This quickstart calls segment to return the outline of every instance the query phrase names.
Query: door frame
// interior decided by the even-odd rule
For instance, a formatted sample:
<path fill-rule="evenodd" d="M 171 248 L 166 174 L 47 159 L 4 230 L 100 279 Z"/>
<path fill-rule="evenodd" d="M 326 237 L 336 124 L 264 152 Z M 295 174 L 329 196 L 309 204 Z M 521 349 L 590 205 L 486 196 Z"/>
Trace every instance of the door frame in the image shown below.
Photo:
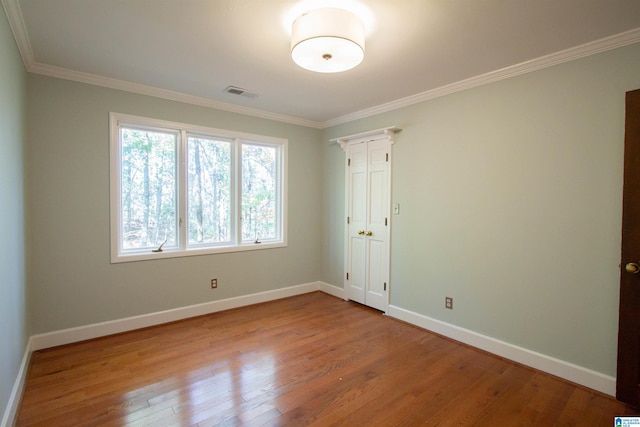
<path fill-rule="evenodd" d="M 346 211 L 349 201 L 349 192 L 348 188 L 349 180 L 348 149 L 350 144 L 356 144 L 376 140 L 387 139 L 392 149 L 396 141 L 395 136 L 401 129 L 395 126 L 390 126 L 384 128 L 332 139 L 329 141 L 339 144 L 345 154 L 345 197 L 344 206 Z M 391 272 L 391 211 L 392 189 L 392 150 L 390 148 L 389 159 L 388 182 L 389 196 L 388 211 L 389 225 L 387 229 L 387 242 L 388 246 L 387 255 L 387 288 L 384 314 L 388 311 L 392 286 L 390 278 Z M 345 229 L 344 238 L 344 264 L 343 279 L 344 299 L 348 300 L 347 276 L 348 270 L 348 260 L 349 236 L 348 230 Z M 348 219 L 345 213 L 344 224 L 348 228 Z"/>

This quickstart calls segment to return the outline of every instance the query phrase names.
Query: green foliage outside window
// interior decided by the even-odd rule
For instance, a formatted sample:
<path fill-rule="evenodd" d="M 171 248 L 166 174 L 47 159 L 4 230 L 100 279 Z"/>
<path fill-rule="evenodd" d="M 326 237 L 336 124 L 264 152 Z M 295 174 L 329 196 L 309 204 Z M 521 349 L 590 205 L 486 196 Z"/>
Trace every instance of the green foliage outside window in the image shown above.
<path fill-rule="evenodd" d="M 177 246 L 176 227 L 176 155 L 177 143 L 176 134 L 126 128 L 121 128 L 121 165 L 121 205 L 123 244 L 124 249 L 157 247 L 166 240 L 166 247 Z"/>

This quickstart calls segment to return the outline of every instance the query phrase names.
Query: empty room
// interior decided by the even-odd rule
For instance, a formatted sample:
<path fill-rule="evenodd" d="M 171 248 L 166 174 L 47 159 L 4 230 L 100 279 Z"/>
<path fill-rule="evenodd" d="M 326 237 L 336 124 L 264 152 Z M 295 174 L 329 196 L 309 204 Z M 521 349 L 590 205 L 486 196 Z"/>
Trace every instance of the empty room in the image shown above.
<path fill-rule="evenodd" d="M 640 420 L 640 99 L 640 3 L 636 0 L 135 0 L 0 0 L 0 219 L 3 223 L 0 261 L 0 426 L 453 425 L 629 425 Z"/>

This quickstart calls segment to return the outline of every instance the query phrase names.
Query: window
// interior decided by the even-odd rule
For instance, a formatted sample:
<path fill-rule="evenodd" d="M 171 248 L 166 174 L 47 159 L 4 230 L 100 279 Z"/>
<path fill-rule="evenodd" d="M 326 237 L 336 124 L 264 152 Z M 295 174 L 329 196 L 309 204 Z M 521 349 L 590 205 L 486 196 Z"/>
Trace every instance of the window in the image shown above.
<path fill-rule="evenodd" d="M 269 248 L 286 246 L 286 169 L 287 141 L 282 139 L 245 134 L 119 114 L 110 113 L 111 245 L 111 261 L 118 262 Z"/>

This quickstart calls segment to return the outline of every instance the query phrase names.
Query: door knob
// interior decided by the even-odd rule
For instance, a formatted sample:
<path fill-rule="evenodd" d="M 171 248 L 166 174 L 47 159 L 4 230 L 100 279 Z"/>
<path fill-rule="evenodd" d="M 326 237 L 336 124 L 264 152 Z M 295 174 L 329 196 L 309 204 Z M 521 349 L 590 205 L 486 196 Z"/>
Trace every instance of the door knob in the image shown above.
<path fill-rule="evenodd" d="M 365 233 L 365 231 L 363 230 L 359 230 L 358 233 L 360 235 L 364 235 Z"/>
<path fill-rule="evenodd" d="M 625 268 L 626 272 L 633 274 L 638 274 L 640 271 L 640 265 L 637 263 L 630 262 L 632 263 L 626 263 Z"/>
<path fill-rule="evenodd" d="M 366 234 L 366 236 L 372 236 L 373 233 L 371 231 L 367 231 Z"/>

